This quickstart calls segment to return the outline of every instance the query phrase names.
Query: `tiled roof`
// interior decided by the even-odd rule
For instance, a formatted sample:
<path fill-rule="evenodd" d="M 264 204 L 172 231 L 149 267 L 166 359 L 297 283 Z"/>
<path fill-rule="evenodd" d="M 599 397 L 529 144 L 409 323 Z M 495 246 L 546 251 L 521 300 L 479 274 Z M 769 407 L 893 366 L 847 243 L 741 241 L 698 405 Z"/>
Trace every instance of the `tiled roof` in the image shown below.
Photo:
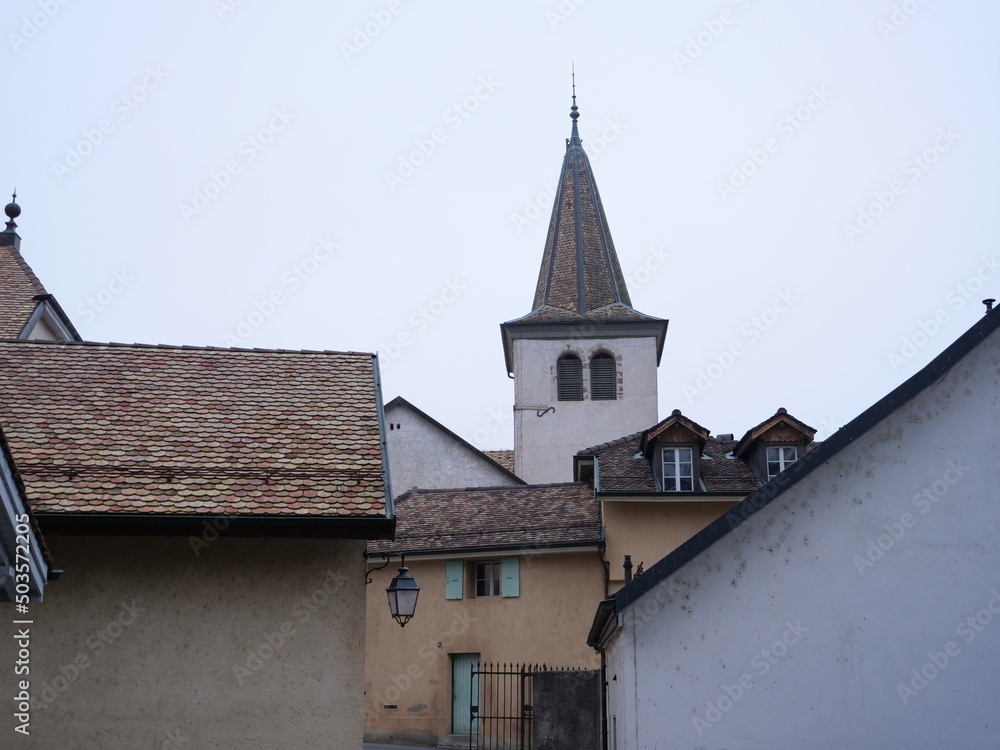
<path fill-rule="evenodd" d="M 368 553 L 426 553 L 481 549 L 540 548 L 594 544 L 601 540 L 601 523 L 598 504 L 589 485 L 579 483 L 567 484 L 445 490 L 416 490 L 405 493 L 395 503 L 397 523 L 395 541 L 371 542 Z"/>
<path fill-rule="evenodd" d="M 0 247 L 0 325 L 0 338 L 14 339 L 18 337 L 38 303 L 34 296 L 47 294 L 44 287 L 23 258 L 20 252 L 12 246 Z"/>
<path fill-rule="evenodd" d="M 640 446 L 643 433 L 641 432 L 581 451 L 577 455 L 594 455 L 598 457 L 599 489 L 601 493 L 630 492 L 657 492 L 650 460 L 642 456 Z M 737 445 L 736 441 L 709 437 L 705 445 L 700 463 L 702 480 L 707 492 L 751 492 L 762 486 L 744 461 L 728 457 Z"/>
<path fill-rule="evenodd" d="M 35 513 L 75 513 L 373 517 L 384 516 L 384 490 L 373 359 L 371 354 L 248 350 L 106 344 L 0 342 L 0 424 Z"/>
<path fill-rule="evenodd" d="M 512 474 L 514 471 L 514 450 L 487 450 L 483 453 Z"/>

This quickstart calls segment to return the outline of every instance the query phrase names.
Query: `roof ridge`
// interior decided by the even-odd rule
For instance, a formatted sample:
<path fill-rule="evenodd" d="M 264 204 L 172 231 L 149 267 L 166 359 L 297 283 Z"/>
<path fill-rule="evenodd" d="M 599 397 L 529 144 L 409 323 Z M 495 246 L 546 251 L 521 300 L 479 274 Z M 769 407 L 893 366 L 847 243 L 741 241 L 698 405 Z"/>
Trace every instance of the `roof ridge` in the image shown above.
<path fill-rule="evenodd" d="M 156 344 L 88 341 L 52 341 L 0 338 L 0 345 L 13 344 L 24 346 L 75 346 L 93 348 L 135 349 L 142 350 L 150 349 L 239 353 L 301 354 L 348 355 L 366 357 L 373 357 L 377 356 L 375 352 L 330 350 L 248 348 L 186 345 L 172 344 Z"/>
<path fill-rule="evenodd" d="M 411 488 L 397 498 L 397 502 L 407 495 L 418 494 L 434 494 L 457 493 L 502 490 L 506 491 L 528 491 L 534 489 L 546 489 L 568 487 L 585 487 L 590 485 L 584 482 L 564 482 L 562 483 L 528 484 L 510 486 L 506 485 L 479 486 L 448 488 Z"/>

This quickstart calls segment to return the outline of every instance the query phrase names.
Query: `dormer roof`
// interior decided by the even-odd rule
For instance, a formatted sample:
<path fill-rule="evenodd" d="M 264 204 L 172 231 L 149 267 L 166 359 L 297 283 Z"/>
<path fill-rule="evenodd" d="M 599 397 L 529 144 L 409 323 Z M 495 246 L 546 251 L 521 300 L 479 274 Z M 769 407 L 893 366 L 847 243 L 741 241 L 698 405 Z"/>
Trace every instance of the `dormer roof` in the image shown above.
<path fill-rule="evenodd" d="M 683 415 L 680 410 L 674 409 L 671 415 L 653 427 L 643 432 L 639 449 L 649 458 L 656 442 L 685 443 L 696 443 L 703 449 L 710 436 L 710 431 Z"/>
<path fill-rule="evenodd" d="M 735 456 L 744 457 L 754 443 L 759 441 L 770 442 L 803 442 L 807 445 L 812 442 L 817 430 L 809 426 L 789 414 L 782 406 L 775 414 L 746 432 L 735 448 Z"/>

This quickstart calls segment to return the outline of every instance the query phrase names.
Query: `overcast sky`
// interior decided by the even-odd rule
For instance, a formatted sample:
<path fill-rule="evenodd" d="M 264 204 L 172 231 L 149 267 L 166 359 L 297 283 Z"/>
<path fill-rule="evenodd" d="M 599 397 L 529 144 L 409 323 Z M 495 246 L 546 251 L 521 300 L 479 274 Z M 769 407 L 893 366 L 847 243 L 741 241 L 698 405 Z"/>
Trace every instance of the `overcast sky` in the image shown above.
<path fill-rule="evenodd" d="M 743 432 L 782 406 L 827 436 L 926 364 L 983 314 L 982 298 L 1000 295 L 996 221 L 1000 164 L 998 88 L 1000 5 L 985 0 L 629 2 L 441 2 L 271 3 L 260 0 L 179 0 L 163 3 L 8 0 L 3 17 L 4 107 L 0 189 L 18 188 L 22 253 L 88 340 L 272 348 L 380 351 L 385 400 L 400 394 L 482 448 L 512 446 L 512 383 L 505 372 L 498 324 L 529 312 L 569 124 L 570 68 L 575 63 L 581 129 L 636 309 L 671 321 L 659 374 L 660 418 L 677 408 L 715 433 Z"/>

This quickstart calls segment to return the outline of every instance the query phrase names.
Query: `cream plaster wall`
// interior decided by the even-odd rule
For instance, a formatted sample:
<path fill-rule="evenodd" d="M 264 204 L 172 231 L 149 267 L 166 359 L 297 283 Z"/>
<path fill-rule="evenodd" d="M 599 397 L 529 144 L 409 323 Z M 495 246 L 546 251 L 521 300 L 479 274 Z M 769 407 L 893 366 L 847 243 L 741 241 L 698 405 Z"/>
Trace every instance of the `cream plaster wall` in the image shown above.
<path fill-rule="evenodd" d="M 516 339 L 513 343 L 513 364 L 515 376 L 515 473 L 530 484 L 573 481 L 573 456 L 580 450 L 648 428 L 657 422 L 657 384 L 656 339 L 652 337 L 550 340 Z M 616 359 L 618 378 L 618 398 L 613 401 L 590 401 L 589 359 L 598 352 L 610 352 Z M 568 352 L 578 355 L 583 363 L 584 401 L 557 401 L 556 363 L 560 355 Z M 556 408 L 540 417 L 537 413 L 550 407 Z"/>
<path fill-rule="evenodd" d="M 374 575 L 368 593 L 368 635 L 365 686 L 366 739 L 386 741 L 433 742 L 451 732 L 451 653 L 480 653 L 484 662 L 525 662 L 594 668 L 600 665 L 598 654 L 586 644 L 596 602 L 603 598 L 603 576 L 597 550 L 575 553 L 529 553 L 520 555 L 520 596 L 513 598 L 471 598 L 468 584 L 461 600 L 445 599 L 445 561 L 406 557 L 407 566 L 421 588 L 415 617 L 403 629 L 390 617 L 385 589 L 395 572 L 399 561 Z M 482 558 L 496 560 L 517 554 L 508 552 Z M 383 710 L 383 704 L 398 704 L 398 710 Z"/>
<path fill-rule="evenodd" d="M 489 462 L 482 454 L 470 449 L 403 405 L 395 405 L 385 413 L 385 432 L 393 495 L 397 496 L 414 487 L 426 489 L 439 489 L 490 486 L 516 486 L 516 482 Z"/>
<path fill-rule="evenodd" d="M 612 593 L 624 584 L 624 555 L 631 555 L 634 572 L 642 562 L 647 569 L 699 531 L 721 516 L 736 504 L 736 499 L 727 498 L 714 501 L 684 502 L 657 500 L 642 502 L 611 500 L 601 503 L 606 536 L 606 556 L 610 566 L 610 580 Z"/>
<path fill-rule="evenodd" d="M 362 690 L 365 608 L 363 541 L 227 539 L 224 532 L 196 555 L 186 538 L 45 537 L 62 577 L 47 587 L 45 602 L 32 605 L 30 691 L 34 704 L 29 737 L 13 736 L 8 709 L 3 746 L 30 748 L 98 748 L 108 750 L 151 748 L 245 749 L 250 748 L 322 748 L 358 750 L 362 739 Z M 0 638 L 0 689 L 8 699 L 13 698 L 13 638 Z"/>

